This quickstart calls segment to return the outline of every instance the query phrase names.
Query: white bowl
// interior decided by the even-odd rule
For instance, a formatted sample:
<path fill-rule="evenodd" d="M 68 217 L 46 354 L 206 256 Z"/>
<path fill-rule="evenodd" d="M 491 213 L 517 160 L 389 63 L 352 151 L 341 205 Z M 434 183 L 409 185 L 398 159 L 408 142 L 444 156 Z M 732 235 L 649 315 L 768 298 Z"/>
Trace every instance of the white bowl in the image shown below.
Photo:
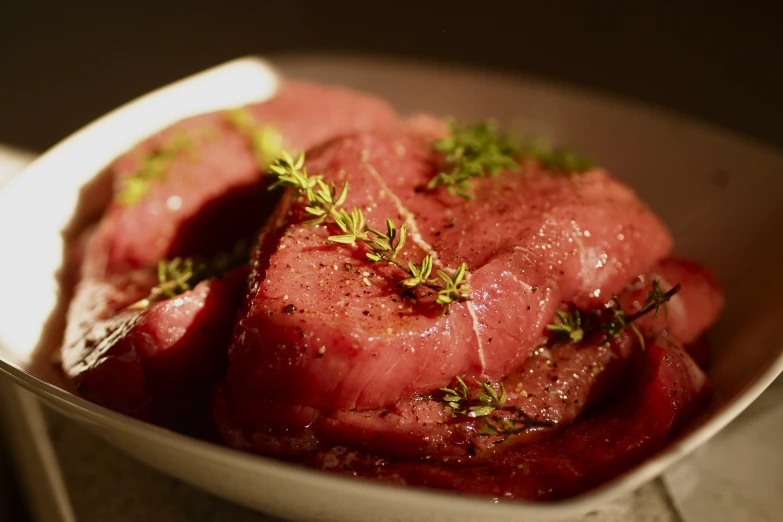
<path fill-rule="evenodd" d="M 727 309 L 711 335 L 715 355 L 710 373 L 716 392 L 715 407 L 700 424 L 663 451 L 612 482 L 573 499 L 547 504 L 490 500 L 412 488 L 388 487 L 374 482 L 338 477 L 213 445 L 128 418 L 81 399 L 59 387 L 56 373 L 34 356 L 54 347 L 62 325 L 63 299 L 59 298 L 57 272 L 63 261 L 63 230 L 99 210 L 94 183 L 87 184 L 115 157 L 143 137 L 185 116 L 263 99 L 276 91 L 276 70 L 256 57 L 233 61 L 154 92 L 115 111 L 79 131 L 36 160 L 0 194 L 0 371 L 124 451 L 153 467 L 220 496 L 255 509 L 291 519 L 313 521 L 403 521 L 557 520 L 582 514 L 643 484 L 715 434 L 752 402 L 783 369 L 783 333 L 778 318 L 783 316 L 783 279 L 777 271 L 783 252 L 776 225 L 783 224 L 783 210 L 777 204 L 783 194 L 783 156 L 775 151 L 671 113 L 654 111 L 559 86 L 486 72 L 382 60 L 314 56 L 279 58 L 274 65 L 287 74 L 354 87 L 383 95 L 403 112 L 427 111 L 471 119 L 494 117 L 542 134 L 557 142 L 574 144 L 635 187 L 672 228 L 679 253 L 709 263 L 726 289 Z"/>

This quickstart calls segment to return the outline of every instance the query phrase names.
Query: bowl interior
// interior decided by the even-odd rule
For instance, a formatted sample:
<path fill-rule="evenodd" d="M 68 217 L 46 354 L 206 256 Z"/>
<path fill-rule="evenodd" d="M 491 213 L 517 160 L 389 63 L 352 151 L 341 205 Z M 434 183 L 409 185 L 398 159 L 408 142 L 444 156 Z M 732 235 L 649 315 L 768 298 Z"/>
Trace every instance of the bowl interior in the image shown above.
<path fill-rule="evenodd" d="M 709 335 L 714 351 L 710 373 L 716 392 L 715 408 L 707 419 L 664 453 L 600 489 L 573 500 L 547 506 L 516 505 L 495 508 L 500 518 L 525 512 L 548 518 L 579 512 L 642 483 L 724 426 L 756 397 L 783 368 L 783 335 L 775 322 L 783 311 L 778 295 L 783 291 L 783 278 L 775 277 L 783 245 L 772 236 L 776 223 L 783 223 L 783 209 L 776 204 L 783 191 L 783 158 L 779 153 L 725 132 L 707 128 L 682 116 L 652 110 L 555 85 L 475 70 L 460 70 L 407 62 L 323 56 L 285 56 L 273 61 L 284 74 L 354 87 L 379 94 L 392 102 L 402 113 L 431 112 L 470 120 L 493 117 L 516 129 L 545 136 L 553 142 L 575 146 L 635 188 L 672 228 L 679 253 L 711 265 L 726 291 L 727 306 L 722 319 Z M 58 343 L 66 297 L 59 285 L 58 272 L 63 260 L 63 230 L 77 225 L 98 211 L 105 184 L 98 175 L 111 159 L 145 136 L 185 116 L 263 99 L 274 93 L 277 73 L 265 61 L 243 58 L 155 92 L 121 108 L 75 134 L 37 160 L 0 194 L 0 243 L 8 253 L 0 263 L 0 370 L 47 398 L 67 414 L 93 425 L 97 431 L 142 460 L 216 493 L 254 507 L 294 517 L 316 516 L 325 520 L 333 515 L 361 521 L 355 508 L 314 506 L 305 512 L 282 490 L 278 499 L 262 498 L 255 491 L 235 486 L 237 477 L 273 478 L 334 495 L 353 495 L 358 491 L 406 519 L 422 518 L 426 513 L 485 515 L 486 502 L 436 494 L 396 490 L 323 476 L 195 441 L 114 414 L 49 385 L 63 386 L 45 355 Z M 195 454 L 204 458 L 201 468 L 185 462 Z M 221 478 L 204 470 L 222 468 Z M 417 514 L 411 515 L 410 503 L 417 505 Z M 753 266 L 755 278 L 746 272 Z"/>

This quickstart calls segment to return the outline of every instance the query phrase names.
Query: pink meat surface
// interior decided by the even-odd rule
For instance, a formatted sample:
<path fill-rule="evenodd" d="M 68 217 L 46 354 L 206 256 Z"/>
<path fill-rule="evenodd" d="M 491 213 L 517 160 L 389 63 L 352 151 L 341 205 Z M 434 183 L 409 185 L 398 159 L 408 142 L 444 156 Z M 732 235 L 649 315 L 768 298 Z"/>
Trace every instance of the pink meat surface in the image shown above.
<path fill-rule="evenodd" d="M 555 175 L 529 163 L 521 172 L 506 172 L 495 178 L 474 180 L 475 200 L 448 195 L 445 190 L 423 191 L 442 159 L 433 153 L 420 127 L 412 131 L 409 126 L 343 137 L 308 154 L 307 168 L 338 184 L 351 183 L 346 207 L 358 206 L 373 227 L 384 230 L 386 217 L 409 224 L 409 238 L 403 259 L 417 261 L 430 252 L 438 265 L 452 271 L 464 260 L 471 271 L 472 302 L 452 305 L 448 314 L 440 315 L 429 290 L 419 289 L 415 298 L 404 297 L 396 286 L 400 272 L 383 264 L 368 264 L 361 247 L 334 245 L 325 239 L 336 230 L 330 226 L 306 226 L 293 198 L 262 234 L 252 277 L 251 290 L 231 348 L 225 400 L 231 433 L 269 430 L 271 424 L 306 427 L 323 411 L 378 408 L 449 385 L 456 376 L 498 380 L 520 365 L 544 339 L 545 327 L 561 303 L 574 301 L 581 306 L 602 305 L 611 294 L 620 291 L 635 275 L 647 272 L 670 252 L 671 238 L 663 225 L 630 190 L 599 169 L 577 175 Z"/>
<path fill-rule="evenodd" d="M 176 124 L 144 141 L 116 160 L 112 168 L 116 193 L 122 193 L 129 178 L 138 172 L 144 160 L 156 155 L 167 157 L 156 160 L 165 165 L 163 179 L 153 182 L 148 191 L 132 205 L 116 200 L 109 205 L 86 257 L 85 275 L 100 277 L 156 264 L 158 260 L 179 255 L 210 254 L 232 247 L 224 238 L 227 229 L 235 236 L 244 223 L 252 223 L 247 206 L 242 204 L 247 185 L 256 185 L 262 174 L 247 137 L 219 111 L 194 117 Z M 269 125 L 279 132 L 288 151 L 297 152 L 344 133 L 393 123 L 397 115 L 384 101 L 368 95 L 344 89 L 299 82 L 289 81 L 283 84 L 273 99 L 247 107 L 259 127 Z"/>
<path fill-rule="evenodd" d="M 238 240 L 252 238 L 275 206 L 276 195 L 267 192 L 249 137 L 230 122 L 225 113 L 211 113 L 184 120 L 145 140 L 120 158 L 111 166 L 116 197 L 95 229 L 84 235 L 73 250 L 83 256 L 61 355 L 64 370 L 86 397 L 120 411 L 168 425 L 179 424 L 200 408 L 206 411 L 202 398 L 209 383 L 225 370 L 226 348 L 245 282 L 242 276 L 204 282 L 193 290 L 142 311 L 123 310 L 127 306 L 145 297 L 156 282 L 153 269 L 161 259 L 195 255 L 205 257 L 231 250 Z M 366 129 L 396 121 L 396 113 L 384 102 L 371 96 L 339 88 L 290 81 L 285 83 L 273 99 L 246 107 L 258 127 L 270 126 L 279 132 L 287 150 L 298 151 L 347 132 Z M 152 161 L 161 168 L 144 192 L 131 203 L 121 198 L 144 162 Z"/>
<path fill-rule="evenodd" d="M 680 345 L 694 345 L 720 313 L 724 300 L 714 278 L 699 264 L 669 257 L 673 242 L 663 223 L 629 189 L 600 169 L 566 175 L 547 171 L 531 160 L 494 178 L 474 179 L 471 201 L 425 186 L 445 165 L 430 144 L 448 131 L 442 121 L 425 115 L 400 122 L 393 110 L 377 98 L 341 89 L 288 81 L 272 100 L 246 107 L 256 127 L 278 131 L 288 152 L 308 149 L 307 169 L 337 184 L 350 183 L 346 207 L 360 207 L 372 228 L 384 230 L 387 217 L 409 226 L 408 242 L 400 258 L 405 264 L 431 254 L 437 268 L 450 272 L 467 263 L 472 301 L 452 305 L 445 315 L 428 288 L 402 292 L 396 283 L 404 276 L 395 266 L 368 263 L 363 246 L 337 245 L 326 240 L 338 230 L 332 225 L 306 226 L 300 200 L 289 191 L 279 201 L 267 192 L 250 138 L 222 112 L 187 119 L 142 142 L 111 165 L 115 195 L 102 220 L 73 251 L 84 257 L 66 331 L 61 364 L 82 395 L 109 408 L 176 429 L 204 434 L 214 421 L 226 444 L 333 471 L 395 483 L 455 490 L 498 497 L 549 500 L 573 495 L 614 477 L 661 448 L 678 428 L 695 414 L 709 391 L 705 376 Z M 669 303 L 669 316 L 645 317 L 636 323 L 649 343 L 644 352 L 630 330 L 610 340 L 596 333 L 580 344 L 551 344 L 546 327 L 560 308 L 589 310 L 603 306 L 617 293 L 629 314 L 639 309 L 656 278 L 667 289 L 680 282 L 684 290 Z M 256 233 L 264 221 L 250 264 L 142 309 L 127 306 L 147 296 L 156 281 L 154 267 L 160 259 L 190 255 L 211 256 Z M 480 421 L 454 417 L 437 388 L 454 385 L 455 378 L 504 383 L 510 405 L 538 424 L 508 438 L 479 435 Z M 130 205 L 124 196 L 151 159 L 156 168 L 148 187 Z"/>
<path fill-rule="evenodd" d="M 618 476 L 662 448 L 680 428 L 701 409 L 709 395 L 709 386 L 706 377 L 685 351 L 672 342 L 661 339 L 642 353 L 640 364 L 629 371 L 629 384 L 610 406 L 578 422 L 555 438 L 511 451 L 496 453 L 492 459 L 470 466 L 414 461 L 390 461 L 369 453 L 337 447 L 315 454 L 307 463 L 328 471 L 378 479 L 390 483 L 421 486 L 506 499 L 554 500 L 576 495 Z"/>
<path fill-rule="evenodd" d="M 397 458 L 426 458 L 435 461 L 466 462 L 484 459 L 517 446 L 550 437 L 569 425 L 588 408 L 592 408 L 623 387 L 640 347 L 635 336 L 629 332 L 607 342 L 602 335 L 578 344 L 566 343 L 551 348 L 541 347 L 502 381 L 508 396 L 507 406 L 512 406 L 537 423 L 551 423 L 552 427 L 531 427 L 501 445 L 503 437 L 482 435 L 479 429 L 483 421 L 454 417 L 442 401 L 407 398 L 381 410 L 342 410 L 320 420 L 315 429 L 331 444 L 364 449 L 383 456 Z M 638 324 L 645 338 L 654 339 L 663 333 L 681 343 L 690 343 L 716 321 L 722 309 L 722 294 L 711 274 L 703 267 L 682 259 L 667 259 L 652 271 L 630 284 L 620 297 L 625 309 L 632 313 L 643 303 L 654 279 L 660 280 L 665 291 L 679 283 L 683 289 L 668 303 L 669 314 L 650 315 Z"/>
<path fill-rule="evenodd" d="M 156 303 L 146 310 L 120 309 L 112 312 L 92 315 L 87 323 L 73 333 L 78 336 L 62 354 L 64 371 L 73 379 L 80 394 L 94 402 L 124 413 L 170 427 L 185 428 L 207 409 L 206 398 L 209 385 L 225 371 L 227 360 L 225 347 L 229 344 L 236 311 L 244 294 L 247 268 L 242 266 L 222 278 L 202 282 L 193 289 L 174 298 Z M 80 283 L 77 299 L 97 298 L 96 304 L 116 297 L 116 289 L 113 285 L 85 278 Z"/>
<path fill-rule="evenodd" d="M 645 285 L 655 279 L 660 281 L 664 289 L 672 287 L 678 283 L 682 284 L 683 290 L 669 302 L 666 320 L 666 330 L 668 335 L 684 346 L 688 346 L 697 341 L 702 334 L 716 322 L 722 311 L 725 303 L 723 291 L 711 271 L 698 263 L 682 258 L 671 258 L 665 260 L 647 276 L 634 283 L 636 291 L 625 304 L 625 308 L 630 314 L 638 311 L 647 296 Z M 651 330 L 655 321 L 653 314 L 641 317 L 638 323 L 641 329 Z"/>

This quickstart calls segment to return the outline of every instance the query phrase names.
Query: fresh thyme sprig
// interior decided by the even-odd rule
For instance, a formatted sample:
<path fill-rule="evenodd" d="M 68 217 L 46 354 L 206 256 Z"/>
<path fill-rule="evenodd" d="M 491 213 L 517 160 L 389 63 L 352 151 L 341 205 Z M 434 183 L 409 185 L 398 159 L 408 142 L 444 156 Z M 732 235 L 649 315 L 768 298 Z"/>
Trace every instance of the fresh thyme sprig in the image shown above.
<path fill-rule="evenodd" d="M 593 161 L 566 148 L 549 146 L 542 140 L 535 138 L 524 140 L 517 140 L 500 131 L 496 123 L 488 121 L 467 125 L 462 125 L 456 122 L 451 122 L 451 134 L 434 142 L 432 146 L 435 151 L 445 154 L 447 170 L 440 172 L 428 182 L 427 189 L 433 189 L 440 185 L 445 186 L 450 193 L 468 199 L 473 199 L 470 191 L 472 187 L 471 180 L 478 177 L 495 176 L 503 169 L 519 169 L 519 160 L 528 159 L 534 160 L 553 173 L 572 173 L 583 172 L 594 166 Z"/>
<path fill-rule="evenodd" d="M 479 428 L 482 435 L 504 435 L 504 442 L 513 435 L 535 426 L 553 426 L 551 422 L 534 420 L 517 407 L 508 405 L 508 396 L 503 383 L 499 383 L 500 394 L 491 383 L 475 381 L 478 389 L 473 395 L 463 379 L 456 377 L 457 382 L 454 388 L 443 388 L 439 390 L 445 393 L 442 400 L 455 416 L 460 417 L 479 418 L 483 420 L 483 424 Z M 508 415 L 503 416 L 498 413 L 504 412 Z"/>
<path fill-rule="evenodd" d="M 115 200 L 122 205 L 129 206 L 136 204 L 147 194 L 154 183 L 162 180 L 168 167 L 181 152 L 189 150 L 192 145 L 191 141 L 185 133 L 175 133 L 168 141 L 162 144 L 142 159 L 142 163 L 138 170 L 123 180 L 121 188 L 115 196 Z"/>
<path fill-rule="evenodd" d="M 481 391 L 476 392 L 475 397 L 471 396 L 469 388 L 462 378 L 456 377 L 457 384 L 455 388 L 440 388 L 446 394 L 442 400 L 453 410 L 454 414 L 471 417 L 485 417 L 499 409 L 503 409 L 508 398 L 504 385 L 500 382 L 500 394 L 489 384 L 478 381 L 476 383 Z"/>
<path fill-rule="evenodd" d="M 367 224 L 361 210 L 355 206 L 350 212 L 341 207 L 345 203 L 348 192 L 348 182 L 344 183 L 339 193 L 334 183 L 326 183 L 320 175 L 309 176 L 304 165 L 304 152 L 295 161 L 289 153 L 284 151 L 269 167 L 269 173 L 277 179 L 269 186 L 270 190 L 280 187 L 291 188 L 308 200 L 303 210 L 311 217 L 305 224 L 321 224 L 329 218 L 343 233 L 327 237 L 329 241 L 345 244 L 361 243 L 370 251 L 365 254 L 370 262 L 384 262 L 394 265 L 409 276 L 397 283 L 402 287 L 411 290 L 424 286 L 437 291 L 436 303 L 444 306 L 444 311 L 451 303 L 470 300 L 470 291 L 466 279 L 467 266 L 464 262 L 452 276 L 441 270 L 436 271 L 441 282 L 431 276 L 432 268 L 432 257 L 428 254 L 417 264 L 410 261 L 406 264 L 397 257 L 406 244 L 407 226 L 405 222 L 398 228 L 392 219 L 386 219 L 386 232 L 374 229 Z"/>
<path fill-rule="evenodd" d="M 494 122 L 488 121 L 464 126 L 453 121 L 451 134 L 433 143 L 433 149 L 446 155 L 448 170 L 439 173 L 429 181 L 427 188 L 431 189 L 443 184 L 451 194 L 455 194 L 467 199 L 472 199 L 470 192 L 472 178 L 497 175 L 503 169 L 519 167 L 516 161 L 517 150 L 513 143 L 502 133 Z"/>
<path fill-rule="evenodd" d="M 249 139 L 256 161 L 262 171 L 266 171 L 269 165 L 280 153 L 283 147 L 283 137 L 276 127 L 268 124 L 259 126 L 248 108 L 242 107 L 225 111 L 225 119 Z"/>
<path fill-rule="evenodd" d="M 623 309 L 620 299 L 613 295 L 613 305 L 584 316 L 578 309 L 571 313 L 564 311 L 558 311 L 557 315 L 560 322 L 547 325 L 547 329 L 552 332 L 555 339 L 560 342 L 580 342 L 588 336 L 596 332 L 602 331 L 611 336 L 616 337 L 629 328 L 638 339 L 641 347 L 645 349 L 644 337 L 634 323 L 639 318 L 654 311 L 654 318 L 657 318 L 662 308 L 668 317 L 668 301 L 681 290 L 681 285 L 678 284 L 668 291 L 664 292 L 659 280 L 653 280 L 652 287 L 644 304 L 637 313 L 629 314 Z M 610 316 L 607 320 L 606 313 Z"/>
<path fill-rule="evenodd" d="M 197 257 L 176 257 L 172 259 L 159 261 L 157 269 L 158 284 L 152 288 L 147 297 L 131 305 L 131 309 L 145 309 L 155 302 L 173 297 L 193 289 L 200 282 L 215 277 L 220 277 L 232 269 L 248 262 L 249 250 L 246 241 L 238 241 L 231 252 L 221 252 L 208 261 Z"/>
<path fill-rule="evenodd" d="M 541 166 L 550 171 L 558 173 L 575 173 L 587 171 L 595 165 L 591 159 L 581 155 L 565 147 L 554 147 L 548 144 L 543 140 L 535 138 L 520 142 L 518 146 L 518 153 L 520 157 L 537 161 Z"/>
<path fill-rule="evenodd" d="M 577 308 L 572 314 L 561 310 L 556 312 L 557 317 L 560 319 L 560 323 L 554 323 L 547 325 L 547 330 L 554 332 L 559 336 L 573 342 L 578 343 L 584 339 L 585 332 L 582 326 L 581 313 Z"/>

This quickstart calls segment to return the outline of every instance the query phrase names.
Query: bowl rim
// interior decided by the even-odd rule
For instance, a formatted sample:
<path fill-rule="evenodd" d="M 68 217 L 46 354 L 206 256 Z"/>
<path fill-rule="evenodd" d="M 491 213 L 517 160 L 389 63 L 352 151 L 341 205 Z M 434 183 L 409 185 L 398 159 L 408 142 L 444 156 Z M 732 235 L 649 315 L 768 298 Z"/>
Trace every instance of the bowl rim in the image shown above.
<path fill-rule="evenodd" d="M 394 487 L 370 480 L 358 480 L 280 461 L 270 458 L 241 451 L 162 428 L 124 415 L 90 402 L 55 385 L 32 376 L 20 367 L 4 359 L 0 349 L 0 373 L 60 409 L 66 409 L 70 416 L 79 416 L 78 420 L 90 424 L 119 427 L 146 441 L 173 446 L 185 446 L 194 453 L 206 452 L 232 466 L 259 473 L 272 473 L 310 486 L 332 488 L 363 496 L 403 502 L 412 507 L 442 503 L 470 508 L 480 507 L 490 513 L 552 517 L 580 515 L 614 499 L 622 493 L 639 487 L 660 474 L 718 433 L 752 403 L 783 371 L 783 351 L 729 402 L 694 430 L 677 439 L 664 449 L 622 474 L 596 488 L 567 499 L 548 502 L 517 500 L 494 501 L 490 498 L 422 488 Z M 250 56 L 231 61 L 155 90 L 127 103 L 77 131 L 34 160 L 17 178 L 24 177 L 24 173 L 58 151 L 69 147 L 75 138 L 89 129 L 101 129 L 123 112 L 136 110 L 140 101 L 157 97 L 164 89 L 170 91 L 212 75 L 222 74 L 234 67 L 256 67 L 269 68 L 268 61 L 258 57 Z M 614 96 L 607 96 L 585 89 L 559 85 L 518 75 L 487 72 L 489 76 L 506 79 L 525 80 L 533 84 L 548 85 L 571 94 L 603 101 L 609 100 L 635 110 L 651 110 L 643 105 Z M 692 125 L 748 142 L 753 141 L 695 121 L 686 116 L 655 108 L 654 112 L 664 114 Z M 391 59 L 388 63 L 427 68 L 426 62 Z M 464 68 L 451 66 L 435 65 L 438 69 L 448 71 L 483 70 L 476 67 Z M 15 179 L 2 188 L 4 193 L 14 184 Z M 292 59 L 289 55 L 281 55 L 283 61 Z M 314 55 L 324 58 L 330 55 Z"/>
<path fill-rule="evenodd" d="M 59 408 L 66 407 L 72 416 L 75 411 L 81 416 L 80 421 L 100 425 L 111 424 L 132 432 L 136 437 L 169 445 L 188 445 L 195 452 L 207 452 L 231 465 L 255 471 L 281 474 L 284 478 L 296 480 L 309 485 L 324 485 L 341 484 L 337 489 L 347 489 L 354 494 L 368 497 L 382 495 L 395 497 L 388 500 L 419 504 L 446 502 L 466 507 L 477 507 L 507 514 L 554 515 L 572 516 L 582 514 L 614 499 L 623 492 L 637 488 L 656 477 L 713 436 L 727 425 L 759 396 L 783 370 L 783 355 L 720 412 L 695 430 L 633 468 L 596 488 L 567 499 L 545 502 L 518 500 L 505 500 L 498 502 L 490 498 L 422 488 L 392 487 L 379 482 L 329 474 L 321 471 L 234 449 L 169 430 L 119 413 L 88 401 L 61 388 L 32 376 L 18 367 L 0 358 L 0 374 Z"/>

